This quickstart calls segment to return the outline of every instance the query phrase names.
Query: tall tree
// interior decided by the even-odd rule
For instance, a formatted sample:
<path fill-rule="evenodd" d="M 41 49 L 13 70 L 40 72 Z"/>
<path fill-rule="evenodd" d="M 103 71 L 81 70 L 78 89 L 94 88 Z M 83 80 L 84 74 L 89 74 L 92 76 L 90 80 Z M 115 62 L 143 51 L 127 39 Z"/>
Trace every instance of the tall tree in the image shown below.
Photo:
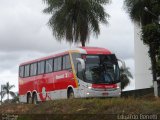
<path fill-rule="evenodd" d="M 144 26 L 145 26 L 149 24 L 156 23 L 157 23 L 158 17 L 160 14 L 160 0 L 125 0 L 124 3 L 126 11 L 128 12 L 132 21 L 139 23 L 140 26 L 143 30 Z M 152 69 L 153 76 L 153 80 L 155 81 L 157 80 L 156 71 L 156 51 L 155 53 L 156 49 L 156 44 L 154 44 L 153 39 L 155 39 L 150 37 L 150 39 L 148 43 L 146 43 L 144 37 L 143 39 L 143 35 L 142 34 L 142 39 L 144 42 L 145 43 L 149 46 L 149 55 L 151 59 Z M 148 8 L 147 9 L 147 10 L 144 9 Z"/>
<path fill-rule="evenodd" d="M 159 7 L 160 1 L 158 0 L 125 0 L 124 3 L 125 10 L 128 12 L 132 21 L 135 22 L 139 23 L 142 26 L 146 26 L 144 25 L 150 24 L 154 21 L 157 20 L 157 17 L 155 17 L 159 15 L 159 12 L 160 14 Z M 148 10 L 153 11 L 156 16 L 153 15 L 145 11 L 145 8 L 148 8 Z"/>
<path fill-rule="evenodd" d="M 156 24 L 149 24 L 145 26 L 142 28 L 142 37 L 145 44 L 149 44 L 152 43 L 152 46 L 150 47 L 154 47 L 153 50 L 148 52 L 151 54 L 149 55 L 156 55 L 155 59 L 153 56 L 149 56 L 152 57 L 153 57 L 155 62 L 157 63 L 153 65 L 155 65 L 155 66 L 151 68 L 155 68 L 156 71 L 153 71 L 157 73 L 158 74 L 154 77 L 159 76 L 160 76 L 160 68 L 159 70 L 160 65 L 159 60 L 160 62 L 160 25 Z M 154 43 L 154 46 L 153 45 Z"/>
<path fill-rule="evenodd" d="M 158 77 L 160 77 L 160 46 L 158 52 L 158 58 L 157 56 L 158 60 L 157 65 Z M 160 81 L 160 78 L 159 79 Z"/>
<path fill-rule="evenodd" d="M 16 87 L 14 85 L 10 85 L 8 81 L 3 87 L 2 93 L 3 95 L 2 94 L 3 98 L 6 94 L 7 96 L 7 101 L 9 101 L 9 95 L 12 95 L 10 96 L 15 97 L 16 96 L 14 92 L 10 90 L 14 87 Z"/>
<path fill-rule="evenodd" d="M 107 19 L 109 16 L 105 11 L 104 7 L 102 6 L 110 2 L 110 0 L 43 0 L 46 5 L 47 3 L 47 8 L 44 9 L 44 13 L 52 14 L 52 17 L 50 18 L 48 23 L 52 30 L 53 34 L 57 39 L 59 41 L 63 40 L 61 39 L 66 39 L 67 42 L 74 43 L 72 42 L 77 43 L 81 42 L 82 46 L 85 46 L 86 41 L 89 40 L 89 37 L 92 32 L 97 36 L 101 33 L 100 32 L 99 23 L 108 23 Z"/>

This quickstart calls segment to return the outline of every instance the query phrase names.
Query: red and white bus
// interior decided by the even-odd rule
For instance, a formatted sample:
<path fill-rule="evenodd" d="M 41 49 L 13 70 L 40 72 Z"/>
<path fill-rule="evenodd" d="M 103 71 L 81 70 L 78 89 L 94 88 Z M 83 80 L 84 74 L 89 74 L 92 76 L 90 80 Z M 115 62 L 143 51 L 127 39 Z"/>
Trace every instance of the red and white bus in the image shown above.
<path fill-rule="evenodd" d="M 121 95 L 120 82 L 120 73 L 118 64 L 116 56 L 108 50 L 103 48 L 91 47 L 81 47 L 73 49 L 61 51 L 53 54 L 53 55 L 30 61 L 20 64 L 19 69 L 19 98 L 20 102 L 35 103 L 38 101 L 42 101 L 58 99 L 76 98 L 99 97 L 118 97 Z"/>

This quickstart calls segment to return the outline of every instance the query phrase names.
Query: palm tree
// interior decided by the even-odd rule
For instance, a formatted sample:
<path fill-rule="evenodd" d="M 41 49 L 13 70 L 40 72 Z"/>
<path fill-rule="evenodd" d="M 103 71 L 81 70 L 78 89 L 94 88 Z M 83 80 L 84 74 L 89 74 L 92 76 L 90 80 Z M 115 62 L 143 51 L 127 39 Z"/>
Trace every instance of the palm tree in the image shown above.
<path fill-rule="evenodd" d="M 125 0 L 124 3 L 126 11 L 129 13 L 131 20 L 137 23 L 139 23 L 140 27 L 142 27 L 142 28 L 147 25 L 152 23 L 157 20 L 157 17 L 160 13 L 160 0 Z M 148 43 L 149 49 L 149 55 L 151 59 L 152 69 L 153 81 L 156 81 L 157 80 L 156 71 L 156 54 L 155 50 L 156 52 L 155 44 L 152 43 L 154 42 L 149 42 L 151 43 Z M 151 11 L 156 15 L 151 14 L 144 10 L 145 8 L 149 8 L 147 9 Z M 142 37 L 143 42 L 145 43 L 145 42 Z M 152 41 L 154 39 L 150 40 Z"/>
<path fill-rule="evenodd" d="M 15 93 L 15 97 L 14 95 L 11 101 L 11 102 L 15 103 L 19 102 L 19 94 L 17 93 Z"/>
<path fill-rule="evenodd" d="M 133 77 L 130 71 L 128 70 L 131 68 L 127 67 L 120 67 L 120 75 L 121 85 L 121 89 L 124 89 L 127 85 L 128 87 L 128 85 L 130 82 L 130 78 L 134 78 Z"/>
<path fill-rule="evenodd" d="M 107 4 L 111 0 L 43 0 L 45 4 L 49 5 L 47 6 L 49 7 L 45 8 L 43 12 L 45 13 L 52 14 L 52 17 L 50 18 L 48 23 L 52 30 L 54 36 L 60 41 L 65 38 L 67 42 L 74 43 L 72 42 L 77 43 L 81 42 L 82 46 L 85 46 L 86 41 L 89 40 L 89 37 L 92 31 L 97 37 L 100 33 L 99 22 L 107 24 L 109 22 L 105 19 L 109 17 L 109 16 L 105 11 L 103 7 L 103 5 Z"/>
<path fill-rule="evenodd" d="M 143 26 L 148 25 L 146 24 L 150 24 L 154 21 L 152 20 L 157 20 L 157 19 L 154 15 L 150 14 L 144 10 L 147 7 L 149 10 L 154 11 L 155 15 L 157 15 L 158 17 L 159 11 L 159 10 L 155 8 L 156 5 L 160 3 L 158 0 L 125 0 L 124 3 L 125 10 L 129 13 L 130 17 L 133 22 L 136 22 Z"/>
<path fill-rule="evenodd" d="M 9 95 L 12 95 L 10 96 L 15 97 L 16 96 L 14 92 L 10 90 L 14 87 L 16 87 L 14 85 L 10 85 L 8 81 L 6 84 L 6 85 L 3 86 L 2 96 L 5 97 L 3 96 L 7 95 L 7 101 L 9 101 Z"/>

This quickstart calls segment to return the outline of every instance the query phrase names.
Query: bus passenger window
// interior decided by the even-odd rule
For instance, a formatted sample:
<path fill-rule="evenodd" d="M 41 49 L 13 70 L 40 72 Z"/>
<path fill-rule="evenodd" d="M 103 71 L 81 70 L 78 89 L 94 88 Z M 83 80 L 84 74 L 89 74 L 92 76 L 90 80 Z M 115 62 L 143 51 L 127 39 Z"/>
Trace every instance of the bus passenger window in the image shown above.
<path fill-rule="evenodd" d="M 19 69 L 19 77 L 24 77 L 24 66 L 20 66 Z"/>
<path fill-rule="evenodd" d="M 38 74 L 43 74 L 44 72 L 44 68 L 45 62 L 43 61 L 39 62 L 38 63 Z"/>
<path fill-rule="evenodd" d="M 45 70 L 46 73 L 49 73 L 53 71 L 53 59 L 50 59 L 46 61 L 46 65 Z"/>
<path fill-rule="evenodd" d="M 29 77 L 29 69 L 30 65 L 25 65 L 25 77 Z"/>
<path fill-rule="evenodd" d="M 57 57 L 59 58 L 55 58 L 54 61 L 54 71 L 60 71 L 62 68 L 62 57 Z"/>
<path fill-rule="evenodd" d="M 35 76 L 37 73 L 37 63 L 33 63 L 32 65 L 31 63 L 30 70 L 30 76 Z"/>
<path fill-rule="evenodd" d="M 63 56 L 63 70 L 68 69 L 72 68 L 71 67 L 69 55 L 65 55 L 67 56 Z"/>

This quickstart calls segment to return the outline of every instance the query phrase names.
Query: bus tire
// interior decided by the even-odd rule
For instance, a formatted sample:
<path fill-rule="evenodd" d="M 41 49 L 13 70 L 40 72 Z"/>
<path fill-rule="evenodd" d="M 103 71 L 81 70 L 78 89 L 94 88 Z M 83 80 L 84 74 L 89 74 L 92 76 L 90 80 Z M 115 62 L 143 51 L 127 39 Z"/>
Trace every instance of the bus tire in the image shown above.
<path fill-rule="evenodd" d="M 34 92 L 32 100 L 32 104 L 36 105 L 37 103 L 38 105 L 37 94 L 35 93 Z"/>
<path fill-rule="evenodd" d="M 68 90 L 68 99 L 73 99 L 74 97 L 74 93 L 72 88 Z"/>
<path fill-rule="evenodd" d="M 32 98 L 30 93 L 28 93 L 27 96 L 27 104 L 31 104 L 32 102 Z"/>

